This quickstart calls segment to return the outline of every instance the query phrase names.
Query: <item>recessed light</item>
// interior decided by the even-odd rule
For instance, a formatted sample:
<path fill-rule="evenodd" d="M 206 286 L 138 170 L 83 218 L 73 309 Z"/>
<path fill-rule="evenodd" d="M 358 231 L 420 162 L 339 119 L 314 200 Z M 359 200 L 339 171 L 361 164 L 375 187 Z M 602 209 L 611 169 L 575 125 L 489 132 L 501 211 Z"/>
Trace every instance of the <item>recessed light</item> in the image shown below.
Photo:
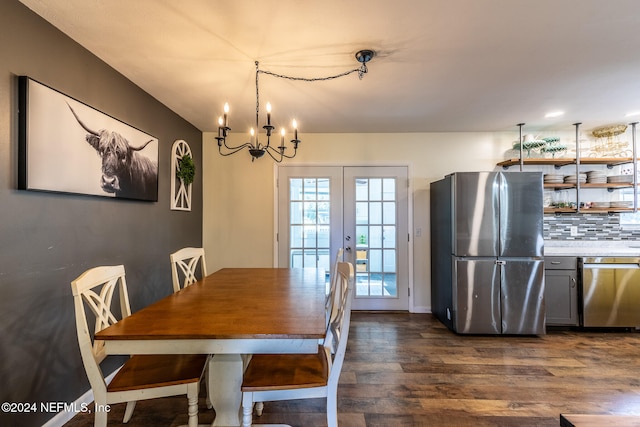
<path fill-rule="evenodd" d="M 564 111 L 554 111 L 547 113 L 545 116 L 545 118 L 551 118 L 558 117 L 564 115 Z"/>
<path fill-rule="evenodd" d="M 638 116 L 640 115 L 640 111 L 632 111 L 634 112 L 630 112 L 625 115 L 625 117 L 629 117 Z"/>

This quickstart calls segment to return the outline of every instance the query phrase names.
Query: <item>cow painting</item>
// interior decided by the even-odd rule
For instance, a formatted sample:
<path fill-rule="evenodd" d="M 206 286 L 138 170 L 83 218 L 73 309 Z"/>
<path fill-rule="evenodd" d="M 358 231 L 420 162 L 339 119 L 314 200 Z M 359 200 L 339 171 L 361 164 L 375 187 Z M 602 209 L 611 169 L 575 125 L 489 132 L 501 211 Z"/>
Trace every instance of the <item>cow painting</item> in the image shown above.
<path fill-rule="evenodd" d="M 158 170 L 157 163 L 139 153 L 153 140 L 148 141 L 137 147 L 131 146 L 128 140 L 119 133 L 103 129 L 95 131 L 88 127 L 80 118 L 71 106 L 67 104 L 78 123 L 87 133 L 86 140 L 96 151 L 101 158 L 102 164 L 102 172 L 100 184 L 103 191 L 111 193 L 120 198 L 151 200 L 157 200 L 157 186 Z"/>

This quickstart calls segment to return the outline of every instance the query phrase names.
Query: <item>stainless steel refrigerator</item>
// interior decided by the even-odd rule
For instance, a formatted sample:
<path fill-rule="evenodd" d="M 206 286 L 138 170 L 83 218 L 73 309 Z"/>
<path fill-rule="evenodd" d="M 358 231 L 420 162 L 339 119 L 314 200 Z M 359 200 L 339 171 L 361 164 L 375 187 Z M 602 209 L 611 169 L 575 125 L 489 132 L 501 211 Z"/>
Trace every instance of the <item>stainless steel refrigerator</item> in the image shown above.
<path fill-rule="evenodd" d="M 431 183 L 430 194 L 431 227 L 432 311 L 443 323 L 459 334 L 545 334 L 543 239 L 543 194 L 542 172 L 459 172 L 447 176 L 441 180 Z"/>

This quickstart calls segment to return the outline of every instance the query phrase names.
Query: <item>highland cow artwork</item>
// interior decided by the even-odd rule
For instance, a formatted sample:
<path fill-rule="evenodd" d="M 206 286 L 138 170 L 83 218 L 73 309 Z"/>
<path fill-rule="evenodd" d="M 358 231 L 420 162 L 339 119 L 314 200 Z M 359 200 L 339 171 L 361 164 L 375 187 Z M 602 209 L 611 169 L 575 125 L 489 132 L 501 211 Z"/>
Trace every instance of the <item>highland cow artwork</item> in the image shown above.
<path fill-rule="evenodd" d="M 158 189 L 158 139 L 143 132 L 78 101 L 27 77 L 19 77 L 19 174 L 18 185 L 19 189 L 82 194 L 149 201 L 157 201 Z"/>

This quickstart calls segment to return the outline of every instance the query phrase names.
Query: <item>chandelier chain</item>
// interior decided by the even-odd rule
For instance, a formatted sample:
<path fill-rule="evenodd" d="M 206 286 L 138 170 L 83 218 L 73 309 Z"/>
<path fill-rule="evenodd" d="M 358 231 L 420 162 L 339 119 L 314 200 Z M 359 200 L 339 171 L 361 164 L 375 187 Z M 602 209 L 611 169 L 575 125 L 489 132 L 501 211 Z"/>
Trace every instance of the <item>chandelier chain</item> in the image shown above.
<path fill-rule="evenodd" d="M 258 127 L 259 119 L 259 89 L 258 80 L 260 72 L 275 77 L 288 80 L 297 81 L 313 82 L 318 81 L 326 81 L 335 79 L 349 75 L 356 72 L 358 73 L 358 78 L 361 80 L 368 71 L 366 64 L 364 63 L 358 68 L 354 69 L 335 75 L 314 78 L 294 77 L 259 69 L 259 61 L 255 61 L 256 69 L 256 74 L 255 78 L 256 84 L 256 128 Z"/>
<path fill-rule="evenodd" d="M 362 63 L 361 67 L 354 69 L 335 75 L 330 76 L 313 78 L 297 77 L 288 76 L 276 73 L 270 71 L 257 69 L 257 73 L 261 73 L 270 75 L 279 78 L 296 81 L 305 81 L 307 82 L 324 81 L 340 78 L 356 72 L 358 73 L 359 79 L 362 79 L 364 75 L 368 72 L 366 65 Z M 256 65 L 258 64 L 256 61 Z"/>

